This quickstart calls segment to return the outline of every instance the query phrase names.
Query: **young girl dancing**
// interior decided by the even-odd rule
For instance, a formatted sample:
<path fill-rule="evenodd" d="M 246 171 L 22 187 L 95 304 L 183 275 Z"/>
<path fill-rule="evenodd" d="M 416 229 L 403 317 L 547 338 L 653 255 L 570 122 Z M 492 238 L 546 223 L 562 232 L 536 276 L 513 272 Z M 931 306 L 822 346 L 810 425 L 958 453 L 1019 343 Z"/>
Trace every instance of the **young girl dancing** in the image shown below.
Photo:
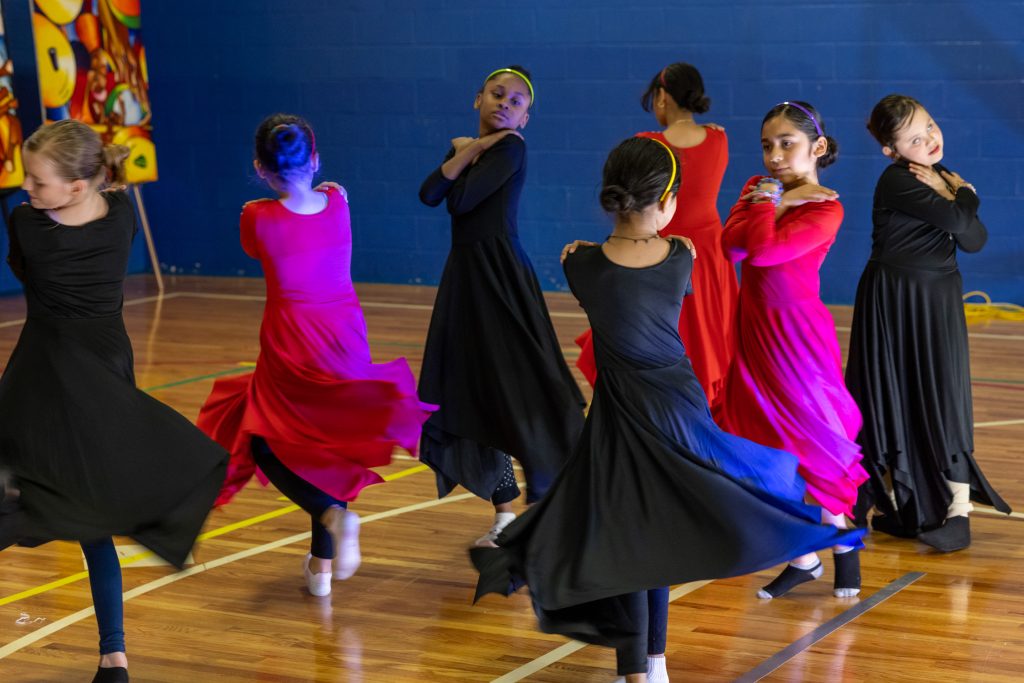
<path fill-rule="evenodd" d="M 820 524 L 821 510 L 803 503 L 804 487 L 794 456 L 723 432 L 715 425 L 678 333 L 679 311 L 694 257 L 681 240 L 658 237 L 675 210 L 679 178 L 676 155 L 659 141 L 633 137 L 612 150 L 603 169 L 602 207 L 615 217 L 612 238 L 600 246 L 570 246 L 563 266 L 571 289 L 586 311 L 595 336 L 598 380 L 581 440 L 546 496 L 506 528 L 497 540 L 498 549 L 474 548 L 470 554 L 480 573 L 477 598 L 491 591 L 506 594 L 517 584 L 528 583 L 541 630 L 616 648 L 619 674 L 631 681 L 646 681 L 648 666 L 648 611 L 646 591 L 675 583 L 745 574 L 837 542 L 856 544 L 861 531 L 844 531 Z M 658 680 L 666 680 L 663 660 Z"/>
<path fill-rule="evenodd" d="M 717 402 L 733 353 L 733 329 L 738 288 L 734 266 L 725 255 L 721 244 L 722 222 L 715 204 L 728 161 L 728 145 L 726 133 L 717 126 L 696 124 L 693 115 L 708 112 L 710 105 L 700 73 L 693 65 L 679 62 L 671 64 L 654 76 L 642 98 L 643 110 L 653 113 L 663 131 L 637 134 L 667 143 L 678 157 L 686 178 L 679 191 L 676 212 L 661 234 L 683 236 L 692 240 L 700 257 L 693 263 L 692 294 L 684 298 L 679 321 L 679 332 L 691 362 L 710 404 Z M 587 331 L 576 340 L 582 349 L 576 364 L 592 385 L 597 377 L 591 330 Z"/>
<path fill-rule="evenodd" d="M 737 352 L 714 416 L 723 429 L 752 440 L 791 452 L 800 459 L 799 473 L 806 480 L 809 496 L 823 508 L 823 522 L 846 529 L 845 515 L 852 515 L 859 485 L 867 478 L 855 440 L 861 424 L 860 412 L 844 386 L 839 346 L 832 316 L 820 299 L 819 270 L 839 230 L 844 212 L 836 192 L 819 184 L 818 172 L 835 161 L 839 150 L 834 139 L 826 135 L 822 116 L 807 102 L 784 102 L 772 108 L 762 120 L 761 137 L 764 164 L 771 177 L 749 179 L 727 221 L 722 241 L 729 257 L 743 262 L 737 322 Z M 782 574 L 759 592 L 759 598 L 780 597 L 800 583 L 820 577 L 822 564 L 814 553 L 790 561 Z M 847 598 L 860 592 L 859 552 L 850 546 L 835 546 L 834 595 Z"/>
<path fill-rule="evenodd" d="M 345 508 L 363 487 L 383 480 L 369 468 L 389 464 L 395 446 L 416 454 L 422 423 L 436 406 L 421 403 L 416 395 L 414 378 L 404 358 L 380 365 L 372 362 L 365 321 L 350 275 L 352 240 L 348 202 L 336 185 L 317 192 L 311 183 L 320 165 L 313 132 L 307 121 L 295 115 L 277 114 L 266 118 L 256 130 L 254 167 L 261 178 L 280 196 L 277 200 L 259 200 L 246 204 L 241 215 L 241 244 L 248 255 L 259 260 L 265 273 L 267 294 L 260 334 L 260 353 L 254 373 L 218 380 L 200 413 L 197 424 L 232 453 L 227 484 L 217 503 L 224 504 L 257 472 L 311 515 L 311 548 L 302 565 L 309 593 L 323 597 L 331 592 L 331 578 L 348 579 L 359 567 L 358 516 Z"/>
<path fill-rule="evenodd" d="M 969 514 L 972 499 L 1010 513 L 1010 508 L 988 483 L 974 457 L 973 420 L 968 343 L 957 251 L 978 252 L 987 240 L 987 230 L 977 216 L 980 201 L 973 186 L 940 164 L 945 152 L 942 131 L 919 101 L 904 95 L 888 95 L 874 107 L 867 127 L 892 163 L 881 175 L 874 194 L 872 251 L 856 292 L 846 382 L 866 418 L 860 439 L 871 480 L 863 489 L 858 511 L 864 516 L 873 504 L 883 513 L 872 518 L 872 527 L 888 534 L 917 539 L 945 553 L 970 546 Z"/>
<path fill-rule="evenodd" d="M 26 176 L 23 186 L 31 201 L 11 212 L 9 265 L 24 285 L 27 307 L 26 322 L 0 382 L 0 470 L 6 470 L 11 482 L 0 489 L 7 496 L 0 548 L 12 544 L 35 545 L 55 539 L 79 540 L 87 562 L 100 639 L 100 661 L 94 683 L 128 682 L 120 566 L 111 535 L 130 536 L 175 566 L 182 566 L 224 481 L 227 454 L 181 415 L 135 387 L 132 347 L 122 319 L 123 285 L 137 218 L 126 192 L 99 192 L 107 183 L 123 184 L 126 146 L 103 146 L 98 134 L 81 122 L 66 120 L 39 129 L 23 144 Z"/>
<path fill-rule="evenodd" d="M 420 200 L 433 207 L 446 200 L 452 223 L 452 245 L 438 289 L 426 342 L 419 386 L 423 398 L 441 407 L 425 424 L 420 458 L 436 471 L 439 496 L 445 496 L 458 484 L 493 503 L 496 517 L 492 528 L 475 543 L 488 546 L 515 516 L 510 502 L 519 495 L 510 455 L 522 464 L 526 478 L 528 504 L 540 499 L 573 447 L 583 425 L 583 398 L 566 364 L 532 265 L 518 238 L 517 209 L 526 173 L 526 146 L 518 130 L 527 125 L 535 95 L 528 71 L 515 65 L 487 75 L 473 105 L 479 112 L 479 137 L 454 139 L 443 164 L 429 175 L 420 189 Z"/>

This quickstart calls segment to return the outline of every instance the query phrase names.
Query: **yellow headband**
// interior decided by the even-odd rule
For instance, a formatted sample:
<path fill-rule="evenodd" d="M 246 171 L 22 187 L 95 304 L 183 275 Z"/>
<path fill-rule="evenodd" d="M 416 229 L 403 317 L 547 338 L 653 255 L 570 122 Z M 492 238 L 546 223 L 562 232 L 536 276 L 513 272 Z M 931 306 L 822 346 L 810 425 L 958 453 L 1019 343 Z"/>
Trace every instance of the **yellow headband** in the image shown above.
<path fill-rule="evenodd" d="M 521 72 L 517 70 L 509 68 L 502 68 L 494 71 L 485 78 L 485 83 L 498 74 L 507 72 L 517 76 L 525 82 L 529 89 L 531 100 L 529 108 L 535 103 L 534 89 L 531 82 L 527 76 Z"/>
<path fill-rule="evenodd" d="M 671 159 L 672 169 L 670 179 L 666 188 L 660 198 L 658 203 L 664 202 L 667 196 L 668 196 L 675 181 L 677 173 L 677 158 L 673 151 L 663 142 L 655 138 L 648 138 L 665 148 Z"/>

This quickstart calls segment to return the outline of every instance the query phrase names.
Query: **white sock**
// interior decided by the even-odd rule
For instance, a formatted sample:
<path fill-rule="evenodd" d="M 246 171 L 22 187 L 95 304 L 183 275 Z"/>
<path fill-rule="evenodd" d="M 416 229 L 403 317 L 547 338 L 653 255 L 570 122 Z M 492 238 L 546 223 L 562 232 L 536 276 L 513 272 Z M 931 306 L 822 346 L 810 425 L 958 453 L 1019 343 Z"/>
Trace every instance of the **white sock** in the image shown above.
<path fill-rule="evenodd" d="M 967 483 L 963 483 L 946 480 L 948 486 L 952 494 L 953 499 L 948 509 L 947 515 L 947 519 L 957 516 L 967 516 L 974 508 L 970 501 L 970 485 Z"/>
<path fill-rule="evenodd" d="M 648 683 L 669 683 L 669 678 L 667 672 L 666 659 L 664 656 L 654 657 L 648 655 L 647 664 L 647 669 Z"/>
<path fill-rule="evenodd" d="M 499 532 L 502 530 L 516 518 L 516 514 L 512 512 L 496 512 L 493 529 Z"/>
<path fill-rule="evenodd" d="M 799 569 L 806 570 L 811 569 L 820 564 L 820 561 L 816 555 L 809 560 L 805 560 L 801 561 L 799 558 L 790 562 L 789 564 Z"/>

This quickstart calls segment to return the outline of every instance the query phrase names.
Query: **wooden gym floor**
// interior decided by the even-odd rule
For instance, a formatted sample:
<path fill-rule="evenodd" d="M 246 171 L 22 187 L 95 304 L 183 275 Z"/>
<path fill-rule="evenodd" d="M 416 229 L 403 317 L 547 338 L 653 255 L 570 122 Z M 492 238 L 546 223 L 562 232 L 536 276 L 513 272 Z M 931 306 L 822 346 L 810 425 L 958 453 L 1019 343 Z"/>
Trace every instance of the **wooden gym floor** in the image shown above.
<path fill-rule="evenodd" d="M 612 681 L 614 653 L 537 632 L 527 596 L 491 596 L 471 605 L 475 577 L 465 547 L 491 524 L 491 506 L 461 491 L 437 501 L 432 474 L 414 461 L 401 457 L 382 471 L 390 481 L 366 490 L 352 508 L 362 516 L 363 565 L 354 579 L 335 583 L 332 597 L 314 598 L 305 591 L 300 565 L 308 548 L 309 518 L 272 489 L 252 484 L 228 506 L 212 513 L 195 552 L 196 564 L 179 573 L 153 565 L 139 549 L 125 548 L 126 634 L 133 682 L 473 681 Z M 941 556 L 916 543 L 873 534 L 863 555 L 864 592 L 856 599 L 831 597 L 831 557 L 825 553 L 826 576 L 775 602 L 758 601 L 754 592 L 776 572 L 677 587 L 669 614 L 668 667 L 672 681 L 1010 681 L 1024 679 L 1024 514 L 1008 518 L 980 508 L 971 518 L 974 543 L 967 551 Z M 125 319 L 135 346 L 138 385 L 193 420 L 216 377 L 244 371 L 257 358 L 263 284 L 255 279 L 171 278 L 167 295 L 157 299 L 150 277 L 129 278 Z M 90 681 L 96 665 L 96 629 L 81 553 L 74 543 L 53 543 L 34 550 L 10 548 L 0 558 L 0 681 Z M 970 329 L 978 458 L 992 483 L 1016 510 L 1024 510 L 1024 475 L 1020 463 L 1024 430 L 1024 325 L 994 323 Z M 405 356 L 417 373 L 433 297 L 432 287 L 360 286 L 375 360 Z M 556 293 L 548 299 L 567 358 L 575 359 L 574 338 L 587 324 L 571 296 Z M 6 359 L 17 340 L 24 311 L 21 297 L 0 298 L 0 358 Z M 833 308 L 845 348 L 851 310 Z"/>

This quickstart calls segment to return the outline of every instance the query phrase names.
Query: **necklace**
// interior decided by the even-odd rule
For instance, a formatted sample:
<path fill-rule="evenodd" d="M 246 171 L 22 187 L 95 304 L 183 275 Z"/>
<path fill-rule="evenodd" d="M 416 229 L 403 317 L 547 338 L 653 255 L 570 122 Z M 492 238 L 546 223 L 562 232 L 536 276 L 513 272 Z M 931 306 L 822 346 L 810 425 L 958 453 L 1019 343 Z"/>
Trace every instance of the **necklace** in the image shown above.
<path fill-rule="evenodd" d="M 606 238 L 606 241 L 613 239 L 619 239 L 631 241 L 634 243 L 644 242 L 645 244 L 652 239 L 663 239 L 657 233 L 645 237 L 639 237 L 637 238 L 619 235 L 611 234 Z"/>

